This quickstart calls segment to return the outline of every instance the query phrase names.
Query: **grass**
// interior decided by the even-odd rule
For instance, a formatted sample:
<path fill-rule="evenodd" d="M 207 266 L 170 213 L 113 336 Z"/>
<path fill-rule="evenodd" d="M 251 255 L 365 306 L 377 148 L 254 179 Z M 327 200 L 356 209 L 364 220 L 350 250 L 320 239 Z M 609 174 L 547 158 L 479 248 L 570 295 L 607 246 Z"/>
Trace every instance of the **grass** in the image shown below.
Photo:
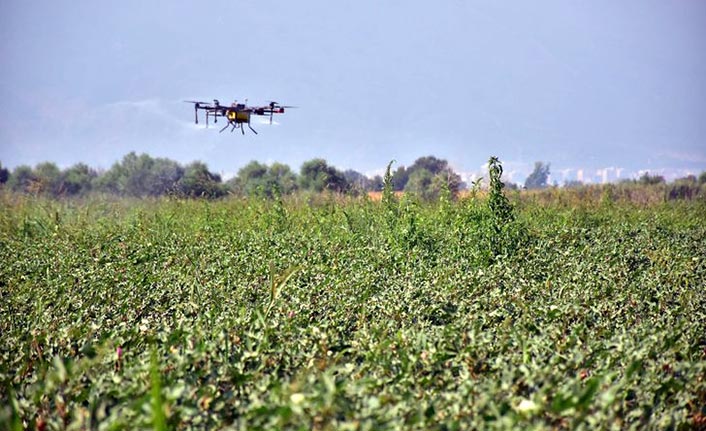
<path fill-rule="evenodd" d="M 514 218 L 499 222 L 484 196 L 430 205 L 404 195 L 383 203 L 329 196 L 293 196 L 284 201 L 238 200 L 219 201 L 86 199 L 81 201 L 53 201 L 2 194 L 0 210 L 0 376 L 0 428 L 91 429 L 595 429 L 687 429 L 699 427 L 706 414 L 706 203 L 699 201 L 638 205 L 610 200 L 568 205 L 566 199 L 514 199 Z"/>

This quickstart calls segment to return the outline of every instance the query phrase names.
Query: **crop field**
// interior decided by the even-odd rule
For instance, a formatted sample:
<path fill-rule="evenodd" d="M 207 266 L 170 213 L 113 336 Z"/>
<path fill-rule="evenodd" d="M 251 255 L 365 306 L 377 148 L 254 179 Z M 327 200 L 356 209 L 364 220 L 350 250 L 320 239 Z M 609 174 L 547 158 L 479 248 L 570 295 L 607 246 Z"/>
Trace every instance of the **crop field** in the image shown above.
<path fill-rule="evenodd" d="M 701 200 L 639 205 L 616 201 L 557 203 L 512 199 L 512 207 L 504 207 L 485 195 L 423 203 L 410 196 L 383 196 L 381 201 L 332 195 L 297 195 L 269 200 L 228 198 L 218 201 L 176 199 L 134 200 L 102 197 L 57 201 L 4 193 L 0 201 L 0 429 L 89 430 L 127 429 L 354 430 L 579 429 L 697 429 L 706 427 L 706 202 Z"/>

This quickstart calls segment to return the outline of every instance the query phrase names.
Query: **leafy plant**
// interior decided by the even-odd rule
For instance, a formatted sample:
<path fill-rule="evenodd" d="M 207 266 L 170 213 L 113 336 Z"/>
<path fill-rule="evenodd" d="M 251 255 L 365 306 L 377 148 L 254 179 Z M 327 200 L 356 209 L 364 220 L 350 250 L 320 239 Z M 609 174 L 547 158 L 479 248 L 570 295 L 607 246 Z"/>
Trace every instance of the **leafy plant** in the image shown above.
<path fill-rule="evenodd" d="M 278 275 L 275 274 L 274 264 L 271 261 L 269 266 L 270 276 L 270 290 L 269 288 L 270 297 L 269 302 L 264 314 L 265 318 L 269 315 L 277 300 L 283 287 L 301 268 L 299 267 L 291 267 L 282 273 Z"/>
<path fill-rule="evenodd" d="M 501 179 L 503 171 L 502 165 L 498 158 L 493 156 L 489 158 L 488 165 L 489 177 L 490 181 L 489 186 L 488 205 L 497 223 L 498 228 L 504 224 L 514 220 L 514 215 L 512 206 L 503 192 L 505 185 Z"/>
<path fill-rule="evenodd" d="M 153 349 L 151 355 L 150 370 L 151 390 L 150 394 L 151 398 L 152 426 L 155 431 L 164 431 L 167 429 L 164 408 L 164 404 L 161 392 L 162 389 L 159 364 L 156 351 L 157 350 Z"/>
<path fill-rule="evenodd" d="M 396 223 L 399 211 L 397 200 L 394 193 L 393 184 L 393 176 L 391 172 L 391 166 L 396 161 L 392 160 L 387 165 L 383 179 L 382 205 L 384 209 L 385 217 L 388 226 L 391 227 Z"/>
<path fill-rule="evenodd" d="M 294 195 L 281 200 L 232 198 L 219 200 L 87 198 L 64 202 L 0 192 L 0 429 L 34 428 L 59 429 L 376 429 L 697 429 L 703 423 L 705 394 L 706 248 L 706 201 L 627 201 L 620 186 L 611 205 L 600 205 L 600 188 L 581 195 L 577 189 L 505 196 L 497 182 L 493 207 L 490 194 L 438 204 L 406 195 L 384 202 L 334 195 Z M 494 166 L 493 178 L 499 180 L 503 171 Z"/>

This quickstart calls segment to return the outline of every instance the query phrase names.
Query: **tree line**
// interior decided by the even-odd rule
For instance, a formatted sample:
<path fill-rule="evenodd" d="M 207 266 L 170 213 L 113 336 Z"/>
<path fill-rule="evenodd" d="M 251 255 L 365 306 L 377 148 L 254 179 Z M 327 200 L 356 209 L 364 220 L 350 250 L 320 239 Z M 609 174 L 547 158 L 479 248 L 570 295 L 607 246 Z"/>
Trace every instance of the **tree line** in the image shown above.
<path fill-rule="evenodd" d="M 81 162 L 63 170 L 51 162 L 42 162 L 33 167 L 25 165 L 18 166 L 11 172 L 0 163 L 0 186 L 16 192 L 58 197 L 83 195 L 93 192 L 135 197 L 175 196 L 216 198 L 227 195 L 272 197 L 302 191 L 357 194 L 383 191 L 383 178 L 379 175 L 369 177 L 352 169 L 340 170 L 319 157 L 304 162 L 297 173 L 290 166 L 276 162 L 269 165 L 254 160 L 240 169 L 235 177 L 224 182 L 219 174 L 210 171 L 205 163 L 198 161 L 183 165 L 173 160 L 130 152 L 108 170 L 100 171 Z M 398 166 L 391 174 L 391 189 L 414 194 L 425 200 L 434 200 L 447 189 L 453 196 L 466 187 L 459 174 L 452 169 L 447 161 L 430 155 L 416 159 L 410 166 Z M 689 197 L 706 182 L 706 171 L 698 177 L 691 176 L 673 181 L 670 195 Z M 523 183 L 525 189 L 541 189 L 549 186 L 550 164 L 535 161 L 534 169 Z M 619 182 L 650 186 L 667 183 L 662 176 L 645 173 L 637 179 Z M 583 183 L 570 180 L 564 187 L 582 187 Z M 520 189 L 519 185 L 506 182 L 507 189 Z"/>
<path fill-rule="evenodd" d="M 45 162 L 37 164 L 34 168 L 24 165 L 16 167 L 11 173 L 0 165 L 0 179 L 10 191 L 58 197 L 84 195 L 93 191 L 126 196 L 140 197 L 170 195 L 217 197 L 225 194 L 220 175 L 209 171 L 207 166 L 201 162 L 194 162 L 183 166 L 177 162 L 166 158 L 154 158 L 146 154 L 138 155 L 132 151 L 106 171 L 99 171 L 81 162 L 62 170 L 55 163 Z"/>
<path fill-rule="evenodd" d="M 18 166 L 11 172 L 0 164 L 0 185 L 15 192 L 58 197 L 81 196 L 93 192 L 135 197 L 175 196 L 216 198 L 227 195 L 272 197 L 302 191 L 320 192 L 327 191 L 356 194 L 383 190 L 383 180 L 380 175 L 369 177 L 352 169 L 341 170 L 329 164 L 325 159 L 317 158 L 304 162 L 297 173 L 289 165 L 276 162 L 269 165 L 256 161 L 252 161 L 240 169 L 236 176 L 225 182 L 219 174 L 210 171 L 206 164 L 198 161 L 183 165 L 173 160 L 130 152 L 108 170 L 100 171 L 81 162 L 63 170 L 51 162 L 44 162 L 32 167 L 25 165 Z M 424 199 L 436 198 L 445 187 L 455 194 L 464 186 L 460 176 L 452 170 L 447 161 L 433 156 L 419 157 L 410 167 L 400 166 L 395 170 L 392 180 L 394 190 L 415 193 Z"/>

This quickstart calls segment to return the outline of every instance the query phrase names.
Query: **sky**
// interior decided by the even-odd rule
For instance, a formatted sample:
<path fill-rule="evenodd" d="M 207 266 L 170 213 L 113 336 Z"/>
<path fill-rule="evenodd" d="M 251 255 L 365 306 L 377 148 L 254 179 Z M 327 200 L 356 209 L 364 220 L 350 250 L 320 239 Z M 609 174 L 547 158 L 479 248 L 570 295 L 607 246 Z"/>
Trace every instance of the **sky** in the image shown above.
<path fill-rule="evenodd" d="M 138 0 L 105 1 L 3 0 L 0 4 L 0 162 L 7 167 L 50 161 L 66 168 L 80 161 L 105 170 L 132 150 L 185 163 L 199 160 L 228 178 L 251 160 L 288 163 L 296 171 L 304 160 L 323 158 L 338 168 L 380 174 L 389 161 L 408 166 L 418 157 L 432 155 L 445 159 L 468 180 L 481 174 L 489 156 L 499 157 L 510 180 L 521 183 L 537 161 L 550 163 L 553 181 L 579 180 L 597 182 L 634 177 L 646 171 L 672 178 L 706 171 L 706 1 L 594 0 L 589 1 L 403 0 L 222 1 Z M 223 132 L 193 123 L 193 108 L 183 100 L 215 100 L 224 104 L 247 99 L 250 105 L 274 100 L 299 107 L 276 117 L 273 125 L 252 121 L 259 135 Z"/>

